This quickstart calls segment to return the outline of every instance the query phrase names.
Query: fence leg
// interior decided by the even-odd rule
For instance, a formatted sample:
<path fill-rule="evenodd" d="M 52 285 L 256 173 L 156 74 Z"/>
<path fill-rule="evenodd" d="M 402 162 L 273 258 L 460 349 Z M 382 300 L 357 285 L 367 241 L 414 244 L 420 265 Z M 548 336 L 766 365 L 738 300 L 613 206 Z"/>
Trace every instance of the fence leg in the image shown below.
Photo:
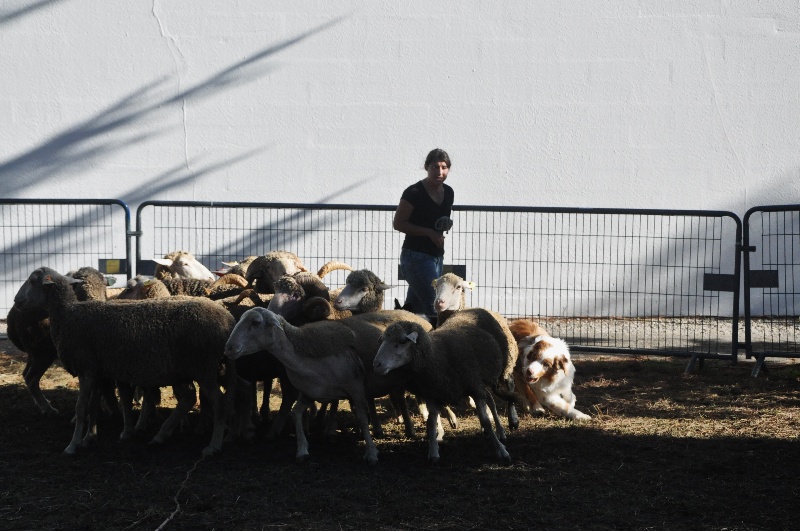
<path fill-rule="evenodd" d="M 751 373 L 751 377 L 756 378 L 759 374 L 762 369 L 765 374 L 768 374 L 768 368 L 765 362 L 766 355 L 762 354 L 757 357 L 757 361 Z"/>

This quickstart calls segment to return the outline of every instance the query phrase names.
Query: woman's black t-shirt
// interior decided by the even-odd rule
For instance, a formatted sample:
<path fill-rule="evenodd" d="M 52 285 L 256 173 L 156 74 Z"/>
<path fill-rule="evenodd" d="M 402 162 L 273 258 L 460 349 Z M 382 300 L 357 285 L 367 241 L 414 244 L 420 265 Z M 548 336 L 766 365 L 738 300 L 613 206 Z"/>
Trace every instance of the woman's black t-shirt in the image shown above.
<path fill-rule="evenodd" d="M 444 198 L 442 204 L 438 205 L 428 194 L 421 180 L 405 189 L 401 198 L 409 202 L 414 208 L 408 221 L 419 226 L 434 229 L 436 220 L 443 216 L 450 216 L 454 199 L 454 190 L 449 186 L 443 183 L 444 191 Z M 425 253 L 435 256 L 440 256 L 444 255 L 444 249 L 437 246 L 426 236 L 414 236 L 406 234 L 402 248 Z"/>

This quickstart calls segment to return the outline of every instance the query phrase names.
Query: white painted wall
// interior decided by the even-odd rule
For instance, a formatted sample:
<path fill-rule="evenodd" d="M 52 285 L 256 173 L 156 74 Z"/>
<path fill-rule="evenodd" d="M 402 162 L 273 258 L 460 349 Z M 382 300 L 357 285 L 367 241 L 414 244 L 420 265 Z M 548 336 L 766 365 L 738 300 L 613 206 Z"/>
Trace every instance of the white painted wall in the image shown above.
<path fill-rule="evenodd" d="M 534 1 L 436 0 L 389 2 L 357 1 L 167 0 L 0 0 L 0 195 L 4 197 L 120 198 L 134 208 L 145 199 L 395 204 L 405 186 L 424 176 L 421 163 L 430 147 L 447 148 L 454 162 L 449 182 L 456 189 L 456 204 L 706 209 L 732 210 L 741 216 L 751 205 L 800 203 L 800 4 L 795 0 L 568 0 Z"/>

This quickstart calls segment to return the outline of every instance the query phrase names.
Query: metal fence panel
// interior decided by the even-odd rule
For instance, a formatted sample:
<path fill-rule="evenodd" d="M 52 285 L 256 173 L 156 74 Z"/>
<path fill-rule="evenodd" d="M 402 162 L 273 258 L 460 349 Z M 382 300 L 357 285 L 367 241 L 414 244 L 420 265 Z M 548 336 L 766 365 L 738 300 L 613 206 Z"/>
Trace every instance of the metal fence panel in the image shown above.
<path fill-rule="evenodd" d="M 745 342 L 747 346 L 747 356 L 757 356 L 758 362 L 754 369 L 754 375 L 758 373 L 766 357 L 800 357 L 800 254 L 800 204 L 751 207 L 744 217 L 744 278 Z"/>
<path fill-rule="evenodd" d="M 741 222 L 730 212 L 477 207 L 454 207 L 454 228 L 447 236 L 446 264 L 465 266 L 467 277 L 479 286 L 469 296 L 468 305 L 495 309 L 510 318 L 529 317 L 540 319 L 552 332 L 569 340 L 575 349 L 654 352 L 688 356 L 735 358 L 738 342 L 739 246 L 741 242 Z M 395 206 L 148 202 L 137 210 L 137 230 L 142 232 L 137 247 L 137 264 L 182 248 L 190 251 L 211 270 L 219 267 L 222 262 L 283 248 L 297 253 L 311 270 L 330 260 L 342 260 L 357 268 L 368 268 L 394 287 L 387 293 L 385 307 L 405 299 L 406 284 L 398 278 L 398 264 L 403 235 L 391 229 Z M 326 279 L 332 288 L 343 284 L 346 274 L 342 272 Z"/>
<path fill-rule="evenodd" d="M 121 269 L 118 277 L 121 282 L 130 274 L 130 247 L 128 237 L 130 226 L 130 213 L 126 204 L 118 200 L 74 200 L 0 199 L 0 228 L 2 234 L 0 254 L 0 315 L 4 319 L 13 304 L 13 298 L 19 288 L 33 270 L 44 265 L 63 273 L 86 266 L 100 268 L 100 260 L 117 261 Z"/>

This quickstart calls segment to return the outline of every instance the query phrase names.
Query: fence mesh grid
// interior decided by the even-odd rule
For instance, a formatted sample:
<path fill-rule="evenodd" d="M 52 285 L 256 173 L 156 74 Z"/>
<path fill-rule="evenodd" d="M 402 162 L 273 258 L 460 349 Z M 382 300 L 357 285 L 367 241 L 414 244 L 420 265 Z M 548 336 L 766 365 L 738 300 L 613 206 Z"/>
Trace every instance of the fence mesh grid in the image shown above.
<path fill-rule="evenodd" d="M 800 257 L 800 209 L 787 207 L 782 210 L 751 210 L 746 219 L 750 245 L 755 248 L 749 253 L 750 270 L 773 273 L 778 285 L 769 287 L 745 286 L 749 290 L 750 328 L 750 339 L 753 353 L 774 355 L 795 354 L 800 352 Z"/>
<path fill-rule="evenodd" d="M 2 249 L 0 253 L 0 267 L 3 273 L 0 277 L 0 291 L 2 295 L 0 302 L 0 314 L 4 318 L 12 306 L 15 293 L 33 270 L 44 265 L 63 273 L 86 266 L 98 267 L 100 259 L 126 259 L 127 217 L 126 210 L 118 204 L 62 204 L 38 203 L 0 203 L 0 229 L 2 233 Z"/>
<path fill-rule="evenodd" d="M 722 273 L 725 266 L 732 275 L 736 244 L 736 222 L 726 216 L 660 214 L 618 210 L 613 212 L 526 210 L 522 211 L 466 209 L 455 209 L 453 230 L 447 236 L 445 264 L 466 265 L 467 277 L 479 286 L 468 295 L 468 305 L 495 309 L 510 318 L 525 317 L 538 319 L 552 332 L 579 347 L 662 351 L 677 353 L 731 353 L 733 293 L 703 290 L 703 275 Z M 221 263 L 278 249 L 294 251 L 312 271 L 332 260 L 371 270 L 394 287 L 386 293 L 385 308 L 393 306 L 393 299 L 404 301 L 407 285 L 397 277 L 402 234 L 392 230 L 393 206 L 259 205 L 254 206 L 154 204 L 140 208 L 141 238 L 141 259 L 146 260 L 180 249 L 190 250 L 210 269 L 221 267 Z M 332 287 L 342 286 L 347 273 L 338 271 L 325 280 Z"/>

